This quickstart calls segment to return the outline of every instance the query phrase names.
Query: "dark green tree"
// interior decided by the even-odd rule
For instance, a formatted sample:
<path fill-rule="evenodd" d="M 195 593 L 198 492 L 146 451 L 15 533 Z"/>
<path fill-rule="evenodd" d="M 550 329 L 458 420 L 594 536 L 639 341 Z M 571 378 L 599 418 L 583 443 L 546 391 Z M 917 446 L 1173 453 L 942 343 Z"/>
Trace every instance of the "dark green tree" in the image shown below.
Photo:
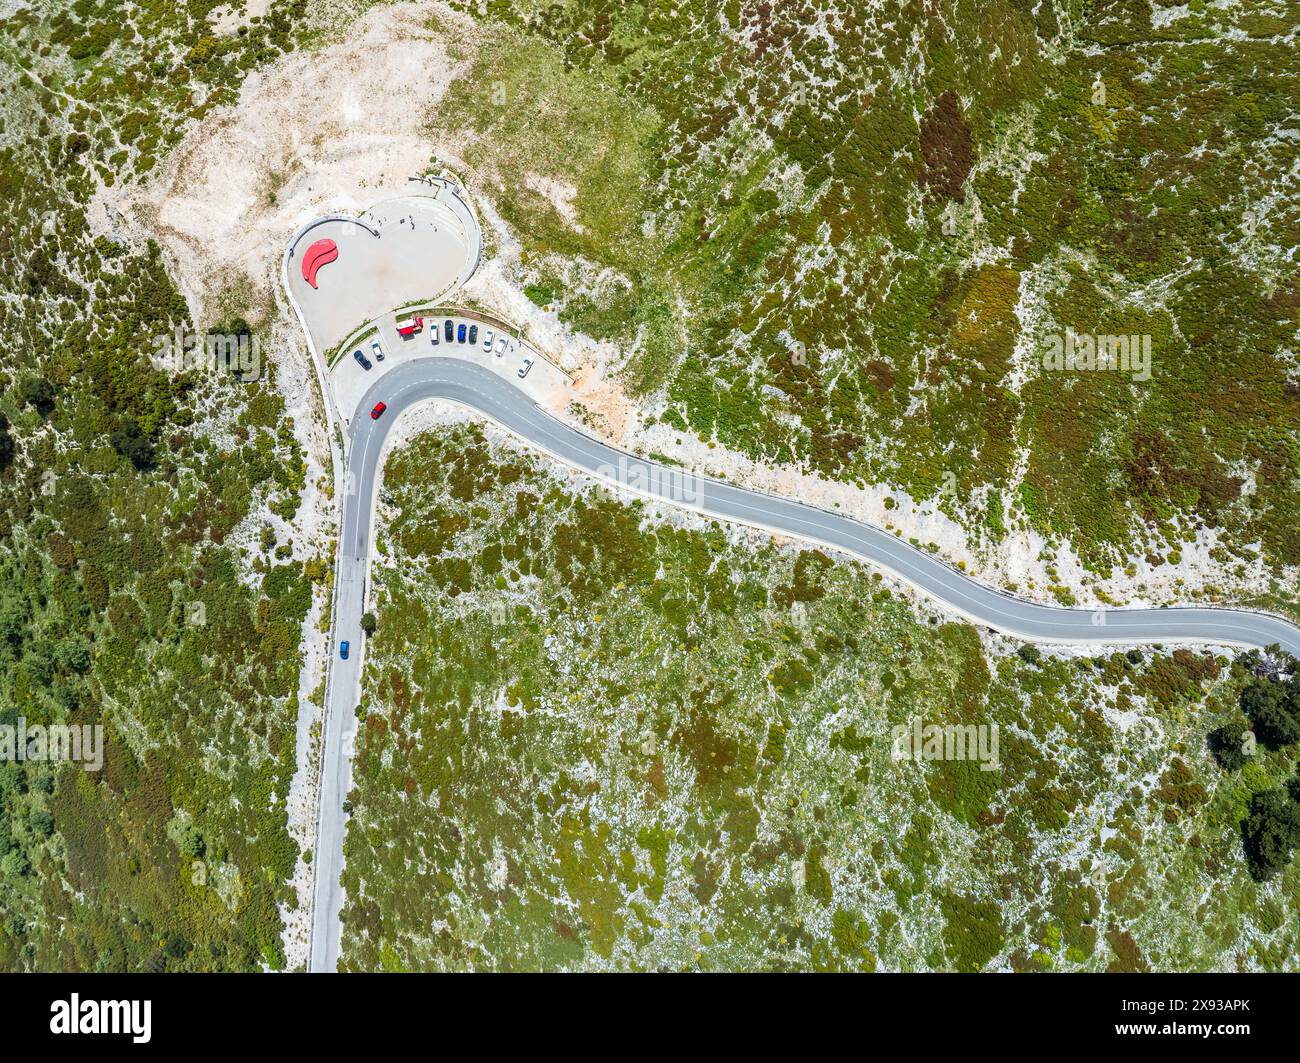
<path fill-rule="evenodd" d="M 1256 793 L 1251 799 L 1248 814 L 1242 826 L 1244 847 L 1253 877 L 1260 881 L 1267 881 L 1284 868 L 1290 861 L 1294 847 L 1300 842 L 1300 807 L 1284 789 L 1276 788 Z"/>
<path fill-rule="evenodd" d="M 206 844 L 201 832 L 192 824 L 186 824 L 180 833 L 179 846 L 182 852 L 191 857 L 201 857 L 206 849 Z"/>
<path fill-rule="evenodd" d="M 12 465 L 16 450 L 15 443 L 9 430 L 10 424 L 4 415 L 0 413 L 0 473 Z"/>
<path fill-rule="evenodd" d="M 4 855 L 0 862 L 0 873 L 7 877 L 14 878 L 25 876 L 30 870 L 30 861 L 24 852 L 20 849 L 15 848 Z"/>
<path fill-rule="evenodd" d="M 7 644 L 16 649 L 20 647 L 26 636 L 29 620 L 27 612 L 20 600 L 13 598 L 0 601 L 0 645 Z"/>
<path fill-rule="evenodd" d="M 1300 741 L 1300 717 L 1297 713 L 1297 698 L 1292 687 L 1271 679 L 1256 677 L 1243 690 L 1240 699 L 1241 708 L 1252 723 L 1259 741 L 1268 747 L 1275 749 Z"/>
<path fill-rule="evenodd" d="M 54 829 L 54 817 L 47 809 L 36 809 L 29 815 L 29 825 L 36 836 L 43 839 L 50 837 Z"/>
<path fill-rule="evenodd" d="M 152 467 L 154 462 L 154 450 L 152 444 L 136 423 L 131 422 L 111 434 L 110 443 L 117 452 L 131 461 L 137 470 L 143 471 Z"/>
<path fill-rule="evenodd" d="M 18 396 L 21 402 L 35 410 L 43 417 L 47 417 L 52 411 L 54 407 L 55 392 L 53 386 L 44 377 L 28 377 L 21 382 L 18 389 Z"/>
<path fill-rule="evenodd" d="M 372 612 L 366 612 L 361 619 L 361 627 L 364 633 L 368 636 L 372 636 L 377 628 L 377 620 L 375 616 Z"/>
<path fill-rule="evenodd" d="M 1239 771 L 1249 759 L 1247 741 L 1248 729 L 1243 723 L 1233 722 L 1212 730 L 1208 736 L 1208 746 L 1215 759 L 1225 771 Z"/>

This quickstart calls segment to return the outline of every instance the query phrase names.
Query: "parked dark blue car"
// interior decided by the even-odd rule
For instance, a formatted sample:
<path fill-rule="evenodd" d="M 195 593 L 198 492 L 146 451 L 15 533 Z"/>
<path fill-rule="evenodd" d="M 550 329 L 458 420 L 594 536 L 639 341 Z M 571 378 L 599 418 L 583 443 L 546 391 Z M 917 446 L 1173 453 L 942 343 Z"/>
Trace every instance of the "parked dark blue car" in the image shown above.
<path fill-rule="evenodd" d="M 460 323 L 457 328 L 457 342 L 464 343 L 466 339 L 466 326 L 464 323 Z"/>
<path fill-rule="evenodd" d="M 478 328 L 476 324 L 471 324 L 469 328 L 468 341 L 471 345 L 477 343 Z"/>
<path fill-rule="evenodd" d="M 453 322 L 450 318 L 445 321 L 445 338 L 447 342 L 452 342 L 453 338 Z"/>
<path fill-rule="evenodd" d="M 371 362 L 365 357 L 361 350 L 356 350 L 354 353 L 354 357 L 364 370 L 370 370 L 372 366 Z"/>

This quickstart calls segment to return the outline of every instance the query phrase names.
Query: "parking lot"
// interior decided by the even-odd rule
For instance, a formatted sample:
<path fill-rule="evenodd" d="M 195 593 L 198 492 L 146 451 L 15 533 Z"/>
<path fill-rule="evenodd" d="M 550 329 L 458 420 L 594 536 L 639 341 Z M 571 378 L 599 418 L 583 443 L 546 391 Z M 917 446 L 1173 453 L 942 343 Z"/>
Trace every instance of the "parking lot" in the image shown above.
<path fill-rule="evenodd" d="M 345 423 L 351 423 L 363 394 L 379 379 L 398 366 L 414 358 L 437 356 L 462 358 L 477 363 L 510 380 L 535 401 L 552 409 L 557 400 L 566 401 L 571 384 L 568 377 L 526 341 L 515 337 L 512 331 L 472 318 L 453 313 L 434 316 L 426 314 L 423 329 L 407 338 L 398 334 L 397 326 L 411 321 L 411 314 L 394 315 L 390 313 L 381 318 L 377 328 L 368 332 L 348 348 L 330 371 L 330 380 L 338 410 Z M 533 363 L 524 378 L 517 376 L 525 358 L 533 359 Z M 360 350 L 371 366 L 367 370 L 355 359 L 354 350 Z M 492 352 L 483 349 L 488 330 L 494 332 Z M 380 344 L 385 358 L 377 359 L 371 346 L 377 340 Z M 445 329 L 447 320 L 452 321 L 452 341 L 447 341 Z M 477 328 L 474 343 L 469 342 L 470 327 Z M 465 330 L 465 341 L 457 340 L 462 326 Z M 433 345 L 431 338 L 436 329 L 439 342 Z M 505 337 L 504 349 L 498 340 Z"/>

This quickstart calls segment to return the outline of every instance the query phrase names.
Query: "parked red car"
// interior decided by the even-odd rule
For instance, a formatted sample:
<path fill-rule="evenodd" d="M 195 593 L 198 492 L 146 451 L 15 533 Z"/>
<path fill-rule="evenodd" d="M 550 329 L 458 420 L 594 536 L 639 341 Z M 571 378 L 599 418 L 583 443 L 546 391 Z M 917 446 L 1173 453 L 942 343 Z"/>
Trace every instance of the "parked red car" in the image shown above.
<path fill-rule="evenodd" d="M 372 419 L 376 420 L 386 411 L 386 404 L 383 402 L 378 402 L 372 410 L 370 415 Z"/>

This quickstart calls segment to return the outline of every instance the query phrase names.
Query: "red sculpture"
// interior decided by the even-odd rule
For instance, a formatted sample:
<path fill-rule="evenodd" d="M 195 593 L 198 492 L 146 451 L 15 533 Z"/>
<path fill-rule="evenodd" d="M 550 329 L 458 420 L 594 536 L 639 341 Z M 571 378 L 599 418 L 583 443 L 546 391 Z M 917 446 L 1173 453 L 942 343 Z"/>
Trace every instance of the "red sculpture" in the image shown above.
<path fill-rule="evenodd" d="M 302 262 L 302 276 L 315 289 L 317 272 L 324 265 L 334 261 L 338 256 L 338 250 L 334 241 L 329 239 L 322 239 L 312 244 L 305 253 Z"/>

